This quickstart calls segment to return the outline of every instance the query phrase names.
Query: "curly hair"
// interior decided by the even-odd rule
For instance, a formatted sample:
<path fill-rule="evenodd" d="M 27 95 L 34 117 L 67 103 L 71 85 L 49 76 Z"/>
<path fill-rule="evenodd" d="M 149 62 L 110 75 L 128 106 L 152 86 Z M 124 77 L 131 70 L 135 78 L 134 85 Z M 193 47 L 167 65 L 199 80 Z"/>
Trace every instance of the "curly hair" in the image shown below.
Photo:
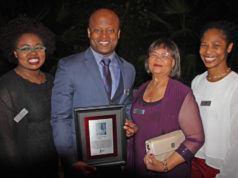
<path fill-rule="evenodd" d="M 28 33 L 34 34 L 38 36 L 42 41 L 45 46 L 47 47 L 46 54 L 47 56 L 52 54 L 55 50 L 55 34 L 41 23 L 39 22 L 35 19 L 28 17 L 24 16 L 20 16 L 20 17 L 10 20 L 7 25 L 1 28 L 0 31 L 0 47 L 2 51 L 2 53 L 8 60 L 11 63 L 17 64 L 18 62 L 14 55 L 14 51 L 16 47 L 18 40 L 23 34 Z"/>

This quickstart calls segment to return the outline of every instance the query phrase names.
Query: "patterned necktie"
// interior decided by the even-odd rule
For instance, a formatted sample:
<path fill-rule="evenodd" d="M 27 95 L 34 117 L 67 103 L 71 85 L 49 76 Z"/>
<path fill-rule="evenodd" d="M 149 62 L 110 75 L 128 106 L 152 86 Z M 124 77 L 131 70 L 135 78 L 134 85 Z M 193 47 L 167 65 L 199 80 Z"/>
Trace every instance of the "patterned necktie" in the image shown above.
<path fill-rule="evenodd" d="M 109 58 L 103 58 L 102 61 L 104 65 L 103 68 L 103 75 L 104 85 L 109 97 L 110 98 L 111 98 L 111 94 L 112 84 L 111 74 L 109 69 L 109 65 L 111 61 L 110 60 Z"/>

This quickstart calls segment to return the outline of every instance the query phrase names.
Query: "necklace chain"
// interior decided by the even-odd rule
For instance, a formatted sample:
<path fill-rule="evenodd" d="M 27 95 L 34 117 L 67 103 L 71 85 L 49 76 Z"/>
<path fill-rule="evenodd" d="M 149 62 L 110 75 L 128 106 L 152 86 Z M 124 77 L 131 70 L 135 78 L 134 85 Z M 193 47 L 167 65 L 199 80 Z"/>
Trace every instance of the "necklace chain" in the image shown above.
<path fill-rule="evenodd" d="M 29 77 L 31 79 L 35 80 L 35 79 L 40 82 L 41 85 L 43 83 L 42 78 L 43 77 L 41 73 L 41 71 L 39 71 L 39 78 L 41 79 L 39 79 L 35 77 L 33 77 L 29 74 L 20 69 L 20 70 L 24 76 L 25 75 L 27 77 Z"/>
<path fill-rule="evenodd" d="M 227 75 L 231 70 L 230 68 L 227 68 L 224 73 L 213 76 L 210 76 L 208 73 L 207 78 L 209 80 L 215 80 L 220 79 Z"/>

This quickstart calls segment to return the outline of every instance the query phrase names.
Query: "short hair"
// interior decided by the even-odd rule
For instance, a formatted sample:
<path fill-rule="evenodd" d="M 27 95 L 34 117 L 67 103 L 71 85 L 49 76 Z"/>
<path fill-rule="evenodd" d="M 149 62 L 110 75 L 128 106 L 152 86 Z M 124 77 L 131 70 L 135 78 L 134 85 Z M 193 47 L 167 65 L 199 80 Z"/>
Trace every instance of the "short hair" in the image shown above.
<path fill-rule="evenodd" d="M 4 56 L 7 58 L 10 63 L 12 63 L 17 64 L 18 62 L 14 55 L 14 51 L 16 48 L 17 43 L 19 38 L 24 34 L 29 33 L 37 35 L 42 41 L 43 43 L 46 47 L 47 48 L 46 53 L 47 56 L 52 54 L 55 50 L 55 34 L 42 24 L 35 19 L 29 17 L 23 16 L 21 16 L 16 18 L 9 21 L 8 24 L 0 29 L 0 47 Z"/>
<path fill-rule="evenodd" d="M 121 24 L 119 23 L 121 23 L 120 20 L 120 19 L 117 13 L 114 11 L 110 9 L 106 8 L 102 8 L 95 10 L 90 16 L 88 22 L 88 27 L 90 27 L 90 23 L 92 19 L 95 14 L 101 11 L 101 12 L 105 11 L 103 12 L 109 12 L 113 15 L 115 16 L 118 21 L 118 28 L 120 29 Z"/>
<path fill-rule="evenodd" d="M 219 20 L 221 21 L 213 21 L 206 24 L 201 30 L 200 35 L 200 39 L 202 39 L 204 35 L 205 32 L 211 29 L 215 29 L 223 31 L 224 34 L 226 39 L 225 39 L 227 43 L 227 46 L 234 41 L 237 37 L 237 27 L 232 23 L 228 21 L 224 20 Z"/>
<path fill-rule="evenodd" d="M 148 56 L 146 60 L 145 61 L 145 68 L 148 74 L 149 73 L 150 73 L 148 62 L 149 56 L 152 52 L 158 49 L 167 49 L 173 58 L 175 62 L 175 64 L 173 68 L 170 73 L 170 77 L 179 79 L 179 78 L 181 74 L 180 57 L 180 55 L 179 50 L 177 45 L 173 40 L 166 38 L 161 38 L 153 42 L 150 46 L 148 50 Z"/>

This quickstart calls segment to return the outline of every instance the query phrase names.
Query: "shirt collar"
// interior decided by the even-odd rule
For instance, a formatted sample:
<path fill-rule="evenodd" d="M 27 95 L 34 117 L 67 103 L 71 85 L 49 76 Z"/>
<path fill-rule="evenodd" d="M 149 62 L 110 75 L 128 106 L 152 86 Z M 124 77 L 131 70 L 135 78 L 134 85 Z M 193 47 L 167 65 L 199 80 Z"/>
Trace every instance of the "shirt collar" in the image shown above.
<path fill-rule="evenodd" d="M 95 58 L 97 63 L 100 64 L 102 59 L 105 57 L 106 56 L 104 56 L 100 54 L 95 51 L 90 47 L 91 50 Z M 115 61 L 112 59 L 115 59 L 115 52 L 113 52 L 110 56 L 106 57 L 108 58 L 113 62 Z"/>

